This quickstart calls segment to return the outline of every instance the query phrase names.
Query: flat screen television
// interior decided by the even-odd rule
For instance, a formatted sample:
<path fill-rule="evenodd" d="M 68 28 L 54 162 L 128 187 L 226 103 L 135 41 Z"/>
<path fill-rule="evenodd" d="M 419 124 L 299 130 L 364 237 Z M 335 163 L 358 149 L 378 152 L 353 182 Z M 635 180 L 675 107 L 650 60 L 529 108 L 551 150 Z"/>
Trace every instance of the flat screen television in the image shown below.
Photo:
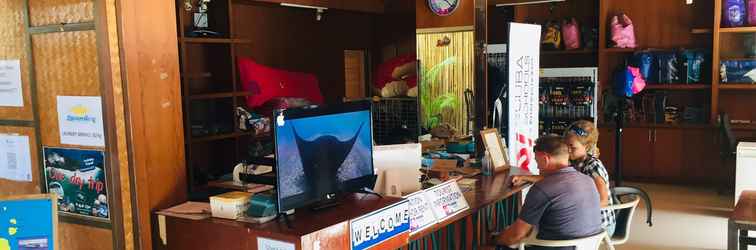
<path fill-rule="evenodd" d="M 353 192 L 366 188 L 373 188 L 375 178 L 373 166 L 373 143 L 371 105 L 370 101 L 345 103 L 337 106 L 326 106 L 281 110 L 274 113 L 274 125 L 277 197 L 278 210 L 281 214 L 286 211 L 333 199 L 340 193 Z"/>

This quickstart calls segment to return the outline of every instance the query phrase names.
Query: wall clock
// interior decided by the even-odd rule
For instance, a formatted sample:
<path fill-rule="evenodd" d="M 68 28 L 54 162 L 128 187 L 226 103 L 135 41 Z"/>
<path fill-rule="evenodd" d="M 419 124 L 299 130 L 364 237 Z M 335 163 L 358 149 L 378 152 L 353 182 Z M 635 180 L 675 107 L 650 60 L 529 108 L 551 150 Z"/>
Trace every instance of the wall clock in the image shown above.
<path fill-rule="evenodd" d="M 450 15 L 458 8 L 460 0 L 428 0 L 428 5 L 432 12 L 440 16 L 446 16 Z"/>

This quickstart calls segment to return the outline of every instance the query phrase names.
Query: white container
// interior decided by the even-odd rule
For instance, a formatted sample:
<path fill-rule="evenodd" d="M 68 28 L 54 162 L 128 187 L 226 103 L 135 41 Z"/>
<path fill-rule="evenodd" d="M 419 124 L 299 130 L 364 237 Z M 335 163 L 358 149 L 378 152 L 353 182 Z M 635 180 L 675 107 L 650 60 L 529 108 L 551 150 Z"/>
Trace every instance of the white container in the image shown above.
<path fill-rule="evenodd" d="M 756 190 L 756 142 L 740 142 L 737 147 L 736 177 L 735 190 L 735 204 L 738 200 L 742 191 L 747 190 Z"/>
<path fill-rule="evenodd" d="M 210 197 L 211 212 L 213 217 L 223 218 L 228 219 L 236 219 L 243 216 L 249 206 L 249 201 L 252 194 L 245 192 L 236 191 Z"/>

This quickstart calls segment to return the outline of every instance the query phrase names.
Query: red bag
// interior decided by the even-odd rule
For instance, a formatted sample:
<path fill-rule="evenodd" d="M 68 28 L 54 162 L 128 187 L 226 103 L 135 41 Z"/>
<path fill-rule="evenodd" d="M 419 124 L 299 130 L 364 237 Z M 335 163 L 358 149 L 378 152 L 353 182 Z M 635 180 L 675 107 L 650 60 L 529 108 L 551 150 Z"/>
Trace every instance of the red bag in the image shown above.
<path fill-rule="evenodd" d="M 317 78 L 311 74 L 296 72 L 291 72 L 272 68 L 259 64 L 248 58 L 239 58 L 238 64 L 243 90 L 254 93 L 247 97 L 247 106 L 250 108 L 255 108 L 265 103 L 269 100 L 278 97 L 293 97 L 304 98 L 316 104 L 323 104 L 323 97 L 320 91 Z"/>
<path fill-rule="evenodd" d="M 566 50 L 570 50 L 579 49 L 581 46 L 580 29 L 578 23 L 575 18 L 571 18 L 571 19 L 563 21 L 561 29 L 565 47 Z"/>
<path fill-rule="evenodd" d="M 637 47 L 633 24 L 631 19 L 627 15 L 623 14 L 620 16 L 614 16 L 611 20 L 611 39 L 614 44 L 614 47 L 621 48 L 633 48 Z"/>

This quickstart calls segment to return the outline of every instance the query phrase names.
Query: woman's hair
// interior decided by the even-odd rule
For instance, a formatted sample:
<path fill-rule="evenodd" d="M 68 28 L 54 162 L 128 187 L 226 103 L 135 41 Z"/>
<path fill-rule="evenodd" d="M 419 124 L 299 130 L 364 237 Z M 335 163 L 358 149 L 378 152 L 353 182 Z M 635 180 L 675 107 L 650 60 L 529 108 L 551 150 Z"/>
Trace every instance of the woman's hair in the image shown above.
<path fill-rule="evenodd" d="M 595 157 L 599 157 L 600 151 L 597 144 L 599 136 L 599 132 L 594 123 L 590 121 L 584 120 L 578 120 L 570 125 L 564 132 L 564 137 L 568 138 L 571 136 L 575 136 L 579 142 L 583 144 L 586 148 L 587 153 Z"/>

